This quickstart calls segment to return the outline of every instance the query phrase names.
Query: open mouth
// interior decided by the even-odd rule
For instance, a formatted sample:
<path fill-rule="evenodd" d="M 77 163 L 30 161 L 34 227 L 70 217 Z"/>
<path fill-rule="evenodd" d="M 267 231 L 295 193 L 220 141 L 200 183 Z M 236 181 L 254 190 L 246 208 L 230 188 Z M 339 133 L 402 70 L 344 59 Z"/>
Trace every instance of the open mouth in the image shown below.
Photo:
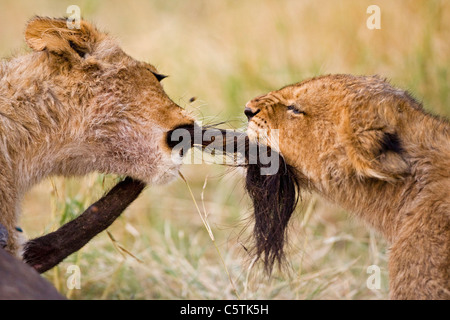
<path fill-rule="evenodd" d="M 166 142 L 168 146 L 173 152 L 178 153 L 182 157 L 186 154 L 187 150 L 188 150 L 194 146 L 194 140 L 196 131 L 196 123 L 191 124 L 183 125 L 176 128 L 168 132 L 166 138 Z"/>

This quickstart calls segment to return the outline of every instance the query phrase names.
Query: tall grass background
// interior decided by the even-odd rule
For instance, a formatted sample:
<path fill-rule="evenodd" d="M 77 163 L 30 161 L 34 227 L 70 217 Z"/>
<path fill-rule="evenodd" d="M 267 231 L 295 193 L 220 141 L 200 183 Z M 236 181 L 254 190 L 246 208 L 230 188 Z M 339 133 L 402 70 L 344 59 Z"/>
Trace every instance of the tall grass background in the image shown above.
<path fill-rule="evenodd" d="M 116 37 L 125 51 L 137 59 L 153 63 L 161 73 L 171 75 L 164 82 L 165 90 L 173 100 L 205 123 L 228 121 L 228 127 L 243 128 L 246 122 L 242 111 L 246 102 L 255 96 L 316 75 L 332 73 L 378 74 L 390 79 L 394 85 L 407 89 L 430 111 L 450 116 L 449 92 L 450 80 L 450 2 L 444 0 L 414 1 L 251 0 L 239 1 L 176 0 L 132 1 L 98 1 L 2 0 L 0 4 L 0 55 L 4 58 L 26 51 L 23 35 L 25 23 L 34 15 L 63 17 L 69 4 L 79 5 L 83 17 Z M 203 224 L 186 184 L 180 178 L 165 186 L 150 186 L 113 225 L 78 252 L 44 275 L 63 294 L 73 299 L 382 299 L 388 298 L 387 243 L 344 211 L 313 195 L 305 194 L 293 220 L 288 253 L 289 268 L 268 278 L 246 252 L 250 230 L 245 228 L 252 209 L 242 186 L 243 172 L 216 165 L 185 165 L 182 170 L 200 208 L 206 210 L 208 223 L 214 236 L 214 243 Z M 29 237 L 35 237 L 52 230 L 79 214 L 114 184 L 116 177 L 93 174 L 87 177 L 67 179 L 55 177 L 44 181 L 26 195 L 20 224 Z M 377 4 L 381 10 L 381 30 L 369 30 L 366 25 L 367 6 Z M 377 264 L 381 271 L 381 288 L 376 290 L 367 289 L 367 267 Z M 81 289 L 70 290 L 67 285 L 68 267 L 75 264 L 81 269 Z"/>

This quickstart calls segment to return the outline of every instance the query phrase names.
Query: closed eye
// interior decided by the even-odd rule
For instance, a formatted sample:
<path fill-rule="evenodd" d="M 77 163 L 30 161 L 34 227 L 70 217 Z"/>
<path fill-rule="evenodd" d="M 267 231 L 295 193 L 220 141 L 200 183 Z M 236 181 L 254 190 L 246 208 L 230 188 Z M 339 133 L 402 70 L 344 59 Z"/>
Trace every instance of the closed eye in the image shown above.
<path fill-rule="evenodd" d="M 306 115 L 306 113 L 304 111 L 300 110 L 294 105 L 289 105 L 291 106 L 287 106 L 287 108 L 288 110 L 293 112 L 295 114 L 301 114 Z"/>
<path fill-rule="evenodd" d="M 160 74 L 151 70 L 150 68 L 145 68 L 154 75 L 158 82 L 160 82 L 167 77 L 168 77 L 168 76 Z"/>
<path fill-rule="evenodd" d="M 168 76 L 160 74 L 153 72 L 152 73 L 160 83 L 164 78 L 168 77 Z"/>

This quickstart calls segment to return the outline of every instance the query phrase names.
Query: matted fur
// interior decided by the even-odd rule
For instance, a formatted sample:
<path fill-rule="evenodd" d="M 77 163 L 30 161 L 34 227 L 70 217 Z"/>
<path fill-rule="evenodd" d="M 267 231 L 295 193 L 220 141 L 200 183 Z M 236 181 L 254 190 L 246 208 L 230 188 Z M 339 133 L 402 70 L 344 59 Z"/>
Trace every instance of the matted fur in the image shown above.
<path fill-rule="evenodd" d="M 450 299 L 450 125 L 447 120 L 429 114 L 405 91 L 395 88 L 381 78 L 345 75 L 330 75 L 316 78 L 282 88 L 251 100 L 246 106 L 246 114 L 253 114 L 247 131 L 250 138 L 270 129 L 278 129 L 280 139 L 278 148 L 289 166 L 308 181 L 309 186 L 331 201 L 346 209 L 383 235 L 391 244 L 389 262 L 390 294 L 393 299 Z M 271 248 L 282 248 L 285 237 L 282 232 L 286 221 L 282 221 L 277 241 L 263 254 L 271 256 Z M 252 194 L 254 203 L 265 202 L 266 192 Z M 270 201 L 281 202 L 272 197 Z"/>
<path fill-rule="evenodd" d="M 254 253 L 258 259 L 262 257 L 266 272 L 270 273 L 275 263 L 281 266 L 284 259 L 284 244 L 287 240 L 287 229 L 289 221 L 297 205 L 300 194 L 300 188 L 305 186 L 299 175 L 295 174 L 295 169 L 286 163 L 281 155 L 278 156 L 279 167 L 276 173 L 272 175 L 267 175 L 261 174 L 261 169 L 265 166 L 259 162 L 247 165 L 247 170 L 245 184 L 245 189 L 252 200 L 254 213 L 254 222 L 253 233 L 255 244 Z M 273 150 L 270 152 L 277 152 Z"/>
<path fill-rule="evenodd" d="M 94 171 L 117 174 L 131 177 L 149 184 L 164 183 L 177 176 L 179 164 L 172 161 L 170 149 L 166 142 L 167 132 L 181 126 L 193 124 L 193 119 L 167 96 L 159 82 L 163 78 L 152 65 L 134 59 L 124 53 L 112 38 L 86 21 L 81 21 L 80 29 L 68 29 L 65 19 L 34 17 L 26 26 L 25 39 L 32 52 L 0 62 L 0 222 L 9 232 L 8 251 L 15 252 L 18 247 L 15 228 L 19 214 L 21 201 L 27 190 L 46 177 L 53 175 L 73 176 L 87 174 Z"/>

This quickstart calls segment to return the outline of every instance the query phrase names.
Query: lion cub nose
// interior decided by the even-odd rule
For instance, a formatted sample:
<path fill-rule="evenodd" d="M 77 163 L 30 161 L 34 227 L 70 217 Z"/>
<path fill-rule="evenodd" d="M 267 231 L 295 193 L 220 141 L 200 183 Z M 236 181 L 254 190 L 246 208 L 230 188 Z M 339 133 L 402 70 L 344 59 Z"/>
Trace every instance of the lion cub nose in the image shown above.
<path fill-rule="evenodd" d="M 251 118 L 260 112 L 260 109 L 254 110 L 253 110 L 249 107 L 246 106 L 244 110 L 244 113 L 247 117 L 249 122 L 251 119 Z"/>

